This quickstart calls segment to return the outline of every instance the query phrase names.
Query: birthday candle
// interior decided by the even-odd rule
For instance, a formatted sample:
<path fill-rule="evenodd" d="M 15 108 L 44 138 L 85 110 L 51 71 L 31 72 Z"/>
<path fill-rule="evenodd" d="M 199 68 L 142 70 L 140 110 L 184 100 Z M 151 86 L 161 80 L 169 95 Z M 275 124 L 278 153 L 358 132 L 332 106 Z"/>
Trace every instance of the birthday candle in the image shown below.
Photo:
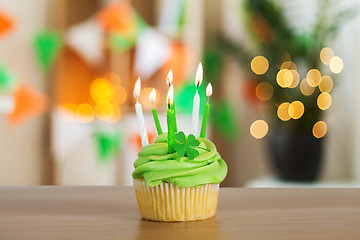
<path fill-rule="evenodd" d="M 158 134 L 158 135 L 162 134 L 162 131 L 158 116 L 157 112 L 154 106 L 154 102 L 156 101 L 156 93 L 155 88 L 153 88 L 149 96 L 149 101 L 151 102 L 152 106 L 152 112 L 154 120 Z"/>
<path fill-rule="evenodd" d="M 166 83 L 169 87 L 169 89 L 171 85 L 172 87 L 173 77 L 173 73 L 171 69 L 170 70 L 166 78 Z M 173 97 L 173 102 L 171 106 L 171 107 L 174 111 L 175 117 L 175 132 L 177 132 L 177 126 L 176 117 L 175 104 L 175 100 Z"/>
<path fill-rule="evenodd" d="M 211 83 L 210 82 L 207 86 L 206 90 L 206 94 L 208 98 L 208 100 L 205 109 L 202 125 L 201 130 L 200 137 L 205 138 L 207 125 L 209 114 L 210 109 L 210 105 L 209 101 L 210 97 L 211 96 L 213 91 Z"/>
<path fill-rule="evenodd" d="M 166 114 L 167 116 L 168 134 L 168 151 L 169 153 L 173 153 L 174 152 L 175 136 L 175 112 L 173 108 L 172 107 L 173 101 L 174 97 L 173 99 L 174 90 L 172 85 L 171 85 L 168 92 L 167 101 L 168 109 Z"/>
<path fill-rule="evenodd" d="M 145 146 L 149 144 L 147 132 L 145 126 L 144 118 L 143 113 L 142 107 L 138 100 L 140 94 L 141 88 L 141 82 L 139 77 L 134 88 L 134 96 L 136 100 L 136 102 L 135 106 L 138 122 L 140 133 L 141 138 L 142 146 Z"/>
<path fill-rule="evenodd" d="M 203 68 L 201 63 L 200 62 L 196 73 L 195 81 L 196 91 L 193 102 L 192 121 L 192 131 L 195 136 L 198 136 L 199 128 L 199 114 L 200 98 L 198 93 L 198 89 L 202 81 L 203 75 Z"/>

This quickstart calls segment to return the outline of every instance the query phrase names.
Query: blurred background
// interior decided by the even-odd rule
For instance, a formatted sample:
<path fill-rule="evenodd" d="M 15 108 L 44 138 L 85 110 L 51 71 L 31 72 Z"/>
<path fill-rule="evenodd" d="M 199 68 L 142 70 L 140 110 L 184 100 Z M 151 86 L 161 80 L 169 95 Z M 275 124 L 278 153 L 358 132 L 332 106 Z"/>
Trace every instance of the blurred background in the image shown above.
<path fill-rule="evenodd" d="M 58 0 L 48 1 L 0 0 L 0 185 L 132 185 L 133 164 L 141 145 L 134 104 L 133 89 L 137 77 L 141 77 L 142 85 L 139 101 L 143 107 L 146 127 L 150 143 L 157 137 L 149 95 L 153 87 L 157 90 L 154 106 L 157 110 L 162 128 L 166 129 L 166 97 L 168 89 L 165 78 L 171 68 L 173 72 L 178 129 L 191 133 L 192 101 L 196 90 L 194 81 L 197 65 L 202 62 L 204 70 L 204 79 L 199 89 L 200 99 L 200 120 L 202 120 L 207 99 L 205 91 L 206 85 L 210 82 L 213 88 L 207 137 L 213 141 L 229 167 L 229 173 L 222 186 L 269 187 L 298 186 L 331 187 L 360 187 L 360 109 L 357 105 L 360 101 L 360 70 L 357 58 L 360 54 L 360 20 L 358 12 L 359 0 L 296 0 L 292 1 L 278 0 L 128 0 Z"/>

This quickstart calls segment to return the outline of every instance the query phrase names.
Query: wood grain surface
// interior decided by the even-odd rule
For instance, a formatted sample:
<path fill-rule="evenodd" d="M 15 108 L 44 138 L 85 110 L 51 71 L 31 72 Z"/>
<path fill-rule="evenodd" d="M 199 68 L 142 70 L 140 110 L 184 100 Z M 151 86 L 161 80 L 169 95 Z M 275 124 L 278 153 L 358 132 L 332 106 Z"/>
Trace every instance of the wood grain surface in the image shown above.
<path fill-rule="evenodd" d="M 175 240 L 180 239 L 208 240 L 217 239 L 289 239 L 293 240 L 302 239 L 331 240 L 360 239 L 360 189 L 263 189 L 225 188 L 221 189 L 218 209 L 216 217 L 208 220 L 182 223 L 161 223 L 142 220 L 139 214 L 133 188 L 129 187 L 0 187 L 0 240 L 12 239 L 17 240 L 32 240 L 75 239 L 79 240 L 136 239 L 160 240 L 165 239 Z"/>

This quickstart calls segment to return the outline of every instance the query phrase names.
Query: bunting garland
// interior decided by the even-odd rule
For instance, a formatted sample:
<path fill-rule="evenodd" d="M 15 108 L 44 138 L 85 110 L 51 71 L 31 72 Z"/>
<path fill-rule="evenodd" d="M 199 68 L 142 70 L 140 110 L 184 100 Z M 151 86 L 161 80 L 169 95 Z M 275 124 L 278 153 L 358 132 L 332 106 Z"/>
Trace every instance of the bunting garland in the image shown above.
<path fill-rule="evenodd" d="M 14 20 L 10 17 L 3 11 L 0 8 L 0 38 L 7 34 L 12 30 L 13 30 L 15 23 L 14 25 Z"/>
<path fill-rule="evenodd" d="M 34 40 L 34 48 L 38 63 L 45 72 L 48 72 L 52 66 L 63 44 L 61 35 L 58 32 L 50 30 L 43 30 L 45 31 L 38 32 L 35 37 Z"/>
<path fill-rule="evenodd" d="M 38 114 L 44 113 L 48 107 L 48 99 L 46 95 L 35 90 L 30 87 L 23 84 L 20 84 L 18 88 L 15 91 L 13 95 L 14 101 L 14 110 L 8 116 L 9 123 L 13 126 L 15 126 L 24 121 Z"/>

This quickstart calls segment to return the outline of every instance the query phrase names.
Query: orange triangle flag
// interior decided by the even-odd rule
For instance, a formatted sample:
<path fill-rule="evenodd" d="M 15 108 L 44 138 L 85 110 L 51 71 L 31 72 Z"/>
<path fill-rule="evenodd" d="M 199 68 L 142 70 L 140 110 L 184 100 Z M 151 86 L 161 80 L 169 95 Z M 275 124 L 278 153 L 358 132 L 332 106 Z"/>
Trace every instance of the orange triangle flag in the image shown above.
<path fill-rule="evenodd" d="M 106 31 L 112 31 L 125 33 L 133 28 L 136 21 L 135 15 L 133 10 L 130 4 L 124 0 L 120 2 L 112 3 L 108 5 L 104 8 L 96 15 L 96 19 L 102 26 Z"/>
<path fill-rule="evenodd" d="M 8 119 L 11 125 L 14 126 L 38 114 L 40 114 L 46 111 L 48 107 L 48 99 L 46 95 L 35 90 L 25 85 L 21 84 L 15 91 L 13 95 L 14 99 L 15 105 L 13 112 L 8 115 Z"/>
<path fill-rule="evenodd" d="M 14 21 L 6 14 L 2 11 L 0 9 L 0 37 L 1 37 L 9 32 L 13 29 L 14 25 Z"/>

